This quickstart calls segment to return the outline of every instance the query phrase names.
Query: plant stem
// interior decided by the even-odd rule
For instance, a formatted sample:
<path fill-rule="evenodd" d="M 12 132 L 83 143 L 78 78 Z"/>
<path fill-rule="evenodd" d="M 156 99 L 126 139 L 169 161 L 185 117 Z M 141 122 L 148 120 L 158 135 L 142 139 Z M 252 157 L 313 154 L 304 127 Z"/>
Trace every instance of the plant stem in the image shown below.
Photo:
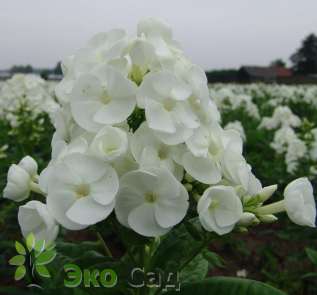
<path fill-rule="evenodd" d="M 30 186 L 31 190 L 36 193 L 40 194 L 44 196 L 46 196 L 46 195 L 40 188 L 39 184 L 32 181 L 31 180 Z"/>
<path fill-rule="evenodd" d="M 111 258 L 113 258 L 113 256 L 111 252 L 103 238 L 101 234 L 97 231 L 96 230 L 96 234 L 98 239 L 101 243 L 104 249 L 106 255 L 110 257 Z"/>
<path fill-rule="evenodd" d="M 116 222 L 113 219 L 112 222 L 111 222 L 114 228 L 115 228 L 115 232 L 118 236 L 121 241 L 125 247 L 128 255 L 134 264 L 137 265 L 137 262 L 128 244 L 128 247 L 123 241 L 122 235 L 121 235 L 119 227 L 118 227 Z"/>

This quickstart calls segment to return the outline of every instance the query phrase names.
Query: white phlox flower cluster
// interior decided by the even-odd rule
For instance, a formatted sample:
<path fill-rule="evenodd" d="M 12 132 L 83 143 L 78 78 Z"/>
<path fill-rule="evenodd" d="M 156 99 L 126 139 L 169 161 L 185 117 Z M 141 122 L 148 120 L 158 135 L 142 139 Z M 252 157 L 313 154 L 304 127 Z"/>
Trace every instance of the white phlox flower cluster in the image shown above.
<path fill-rule="evenodd" d="M 279 106 L 274 109 L 274 111 L 272 117 L 263 117 L 261 122 L 259 126 L 259 128 L 263 128 L 269 130 L 275 129 L 281 127 L 298 127 L 301 125 L 301 121 L 299 117 L 292 113 L 291 109 L 289 107 L 285 106 Z"/>
<path fill-rule="evenodd" d="M 32 191 L 46 195 L 45 204 L 32 201 L 19 208 L 19 221 L 24 235 L 33 230 L 36 236 L 47 236 L 50 242 L 55 238 L 58 224 L 69 230 L 80 230 L 107 219 L 112 213 L 122 225 L 145 237 L 157 237 L 165 234 L 184 219 L 190 206 L 196 207 L 198 219 L 205 230 L 222 235 L 230 232 L 237 226 L 248 226 L 262 221 L 271 221 L 276 219 L 269 210 L 260 211 L 262 205 L 274 192 L 277 186 L 263 187 L 252 171 L 242 154 L 242 139 L 239 133 L 232 128 L 224 129 L 220 126 L 220 113 L 210 96 L 204 71 L 187 59 L 173 37 L 170 27 L 162 21 L 150 18 L 139 22 L 136 37 L 127 36 L 123 30 L 117 29 L 94 36 L 85 46 L 63 62 L 64 78 L 56 88 L 56 94 L 63 107 L 54 115 L 55 133 L 52 140 L 52 158 L 48 165 L 38 176 L 33 162 L 11 166 L 4 197 L 19 201 L 24 200 Z M 286 208 L 299 224 L 313 226 L 312 213 L 306 219 L 301 217 L 307 210 L 306 197 L 312 205 L 309 183 L 304 182 L 294 189 L 290 187 L 287 192 L 295 203 L 297 197 L 303 204 L 298 210 L 290 205 Z M 30 213 L 34 217 L 31 224 L 29 218 Z"/>
<path fill-rule="evenodd" d="M 271 130 L 275 129 L 273 142 L 269 145 L 279 154 L 285 154 L 285 161 L 287 168 L 287 172 L 291 173 L 295 173 L 298 167 L 300 160 L 306 156 L 307 152 L 307 147 L 304 141 L 301 140 L 296 133 L 294 128 L 299 127 L 302 123 L 299 117 L 293 114 L 289 107 L 285 106 L 277 106 L 274 111 L 272 117 L 263 117 L 259 127 L 264 129 Z"/>
<path fill-rule="evenodd" d="M 15 128 L 18 123 L 18 111 L 22 108 L 29 110 L 31 115 L 35 116 L 41 113 L 46 113 L 50 115 L 56 111 L 59 106 L 57 102 L 55 101 L 54 96 L 51 90 L 51 84 L 50 84 L 38 76 L 31 74 L 15 74 L 11 79 L 4 81 L 0 89 L 0 118 L 4 119 L 9 121 L 11 126 Z"/>
<path fill-rule="evenodd" d="M 228 87 L 221 87 L 220 85 L 216 85 L 210 89 L 210 95 L 214 100 L 221 112 L 225 111 L 227 109 L 231 110 L 235 110 L 239 108 L 243 108 L 249 116 L 255 119 L 260 119 L 259 110 L 257 106 L 253 101 L 252 96 L 242 92 L 236 90 L 240 88 L 227 86 Z"/>

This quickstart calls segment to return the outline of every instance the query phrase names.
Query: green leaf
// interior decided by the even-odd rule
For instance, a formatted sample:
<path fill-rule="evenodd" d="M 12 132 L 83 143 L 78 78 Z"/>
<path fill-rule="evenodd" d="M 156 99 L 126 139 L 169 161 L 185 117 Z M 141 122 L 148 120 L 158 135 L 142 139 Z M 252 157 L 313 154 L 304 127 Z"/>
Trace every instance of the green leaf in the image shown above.
<path fill-rule="evenodd" d="M 201 241 L 203 238 L 202 232 L 197 229 L 197 226 L 193 223 L 195 222 L 193 222 L 188 221 L 184 223 L 185 226 L 187 230 L 192 236 L 195 240 Z"/>
<path fill-rule="evenodd" d="M 20 280 L 24 277 L 26 273 L 26 269 L 24 265 L 19 265 L 21 266 L 18 266 L 15 272 L 15 276 L 14 277 L 16 281 L 19 280 Z"/>
<path fill-rule="evenodd" d="M 35 265 L 35 268 L 38 274 L 43 277 L 46 278 L 47 278 L 51 277 L 49 272 L 47 268 L 43 265 Z"/>
<path fill-rule="evenodd" d="M 35 245 L 35 237 L 33 233 L 31 231 L 30 235 L 29 233 L 26 239 L 27 249 L 28 247 L 29 252 L 31 252 Z"/>
<path fill-rule="evenodd" d="M 305 250 L 308 257 L 312 263 L 316 266 L 317 266 L 317 251 L 309 248 L 306 248 Z"/>
<path fill-rule="evenodd" d="M 19 288 L 15 286 L 10 287 L 8 286 L 0 286 L 0 294 L 11 295 L 21 295 L 21 288 Z"/>
<path fill-rule="evenodd" d="M 9 260 L 9 264 L 11 265 L 15 265 L 19 266 L 24 264 L 25 262 L 25 256 L 21 255 L 17 255 L 13 257 Z"/>
<path fill-rule="evenodd" d="M 16 241 L 15 243 L 15 247 L 18 253 L 22 255 L 26 255 L 26 251 L 24 247 L 20 242 Z"/>
<path fill-rule="evenodd" d="M 45 251 L 41 253 L 36 258 L 36 262 L 35 260 L 36 265 L 44 265 L 49 263 L 54 260 L 54 259 L 56 256 L 56 251 L 52 250 L 53 251 Z"/>
<path fill-rule="evenodd" d="M 151 266 L 153 269 L 157 268 L 166 271 L 172 270 L 177 271 L 186 263 L 189 258 L 193 258 L 199 254 L 203 249 L 205 245 L 204 241 L 198 241 L 188 232 L 183 224 L 176 228 L 172 229 L 162 240 L 159 246 L 154 254 L 151 262 Z"/>
<path fill-rule="evenodd" d="M 225 295 L 285 295 L 287 294 L 271 286 L 257 281 L 252 280 L 227 277 L 214 277 L 195 283 L 185 284 L 181 286 L 181 291 L 170 291 L 163 294 L 168 295 L 180 295 L 178 294 L 187 295 L 212 295 L 216 294 Z"/>
<path fill-rule="evenodd" d="M 206 250 L 202 252 L 203 256 L 209 263 L 212 267 L 216 267 L 223 268 L 224 266 L 223 260 L 220 256 L 213 252 L 208 250 Z"/>
<path fill-rule="evenodd" d="M 205 260 L 201 254 L 199 254 L 181 271 L 180 276 L 180 280 L 182 284 L 185 283 L 195 282 L 203 280 L 206 276 L 208 272 L 208 262 L 206 259 Z"/>
<path fill-rule="evenodd" d="M 310 272 L 312 273 L 306 273 L 305 275 L 301 276 L 302 279 L 306 279 L 315 278 L 317 277 L 317 271 L 316 273 Z"/>

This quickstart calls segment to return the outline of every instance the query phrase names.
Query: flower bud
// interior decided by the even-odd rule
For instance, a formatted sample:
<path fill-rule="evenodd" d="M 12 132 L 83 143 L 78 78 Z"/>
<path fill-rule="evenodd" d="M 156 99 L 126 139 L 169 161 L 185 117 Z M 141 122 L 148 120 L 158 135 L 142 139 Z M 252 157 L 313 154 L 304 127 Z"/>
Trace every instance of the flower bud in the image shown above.
<path fill-rule="evenodd" d="M 31 188 L 30 187 L 31 180 L 30 176 L 24 169 L 17 165 L 14 164 L 10 166 L 7 177 L 7 184 L 3 192 L 3 197 L 18 202 L 24 200 L 29 196 Z"/>
<path fill-rule="evenodd" d="M 253 222 L 256 218 L 255 214 L 248 212 L 244 212 L 238 223 L 239 225 L 248 226 L 253 224 Z"/>
<path fill-rule="evenodd" d="M 192 191 L 193 187 L 190 183 L 186 183 L 184 186 L 188 192 Z"/>
<path fill-rule="evenodd" d="M 19 163 L 18 166 L 19 166 L 27 172 L 31 177 L 35 177 L 33 176 L 37 175 L 38 166 L 36 162 L 33 158 L 29 156 L 25 156 Z"/>
<path fill-rule="evenodd" d="M 270 198 L 274 193 L 277 189 L 277 185 L 275 184 L 276 185 L 272 185 L 264 187 L 263 187 L 259 193 L 257 194 L 259 195 L 262 202 L 264 202 Z"/>
<path fill-rule="evenodd" d="M 185 172 L 185 177 L 184 177 L 186 181 L 190 183 L 194 181 L 194 179 L 190 174 L 186 173 Z"/>
<path fill-rule="evenodd" d="M 265 215 L 262 215 L 258 216 L 259 220 L 264 223 L 272 223 L 278 220 L 278 219 L 275 215 L 269 214 Z"/>

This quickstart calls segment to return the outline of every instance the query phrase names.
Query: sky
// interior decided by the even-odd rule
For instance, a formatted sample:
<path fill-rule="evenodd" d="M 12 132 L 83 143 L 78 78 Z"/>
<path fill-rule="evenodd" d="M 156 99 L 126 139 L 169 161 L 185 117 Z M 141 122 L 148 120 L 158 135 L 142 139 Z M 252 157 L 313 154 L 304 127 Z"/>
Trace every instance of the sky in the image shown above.
<path fill-rule="evenodd" d="M 276 58 L 282 58 L 287 61 L 292 53 L 298 48 L 304 37 L 310 33 L 317 33 L 317 0 L 174 0 L 19 0 L 0 0 L 0 69 L 8 68 L 15 64 L 30 64 L 36 67 L 54 67 L 56 62 L 71 54 L 77 49 L 83 46 L 88 39 L 96 33 L 109 30 L 113 28 L 124 28 L 131 34 L 135 33 L 138 20 L 149 16 L 162 18 L 170 24 L 173 29 L 175 39 L 180 42 L 187 56 L 195 63 L 206 69 L 234 68 L 243 65 L 266 65 Z"/>

